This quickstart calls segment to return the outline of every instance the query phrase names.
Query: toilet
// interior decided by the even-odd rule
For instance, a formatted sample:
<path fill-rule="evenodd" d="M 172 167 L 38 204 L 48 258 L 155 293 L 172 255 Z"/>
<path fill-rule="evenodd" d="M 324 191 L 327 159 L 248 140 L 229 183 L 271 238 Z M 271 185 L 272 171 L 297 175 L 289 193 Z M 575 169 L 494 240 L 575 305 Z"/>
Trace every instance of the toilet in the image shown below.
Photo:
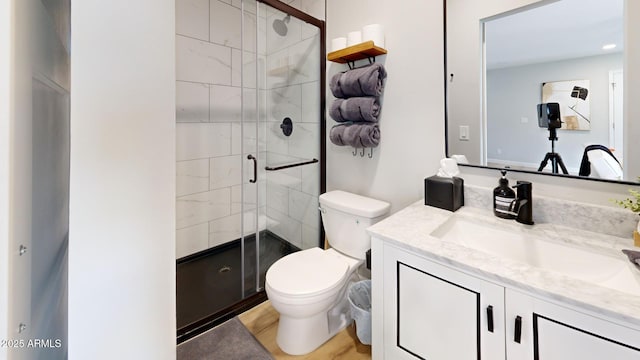
<path fill-rule="evenodd" d="M 325 233 L 331 248 L 325 251 L 317 247 L 293 253 L 278 260 L 269 268 L 266 274 L 265 289 L 273 307 L 280 315 L 276 341 L 280 348 L 285 352 L 292 355 L 302 355 L 313 351 L 344 328 L 351 322 L 347 292 L 351 283 L 359 280 L 357 270 L 364 262 L 366 251 L 370 249 L 370 238 L 365 229 L 387 216 L 391 205 L 385 202 L 342 191 L 331 191 L 319 196 L 320 209 Z"/>

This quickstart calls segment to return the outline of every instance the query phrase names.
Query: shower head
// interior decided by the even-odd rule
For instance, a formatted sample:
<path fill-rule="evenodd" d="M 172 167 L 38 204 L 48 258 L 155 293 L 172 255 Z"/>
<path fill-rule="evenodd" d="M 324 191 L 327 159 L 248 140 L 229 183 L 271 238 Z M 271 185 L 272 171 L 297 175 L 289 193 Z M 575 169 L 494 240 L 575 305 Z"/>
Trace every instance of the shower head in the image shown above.
<path fill-rule="evenodd" d="M 274 20 L 272 26 L 276 33 L 281 36 L 286 36 L 288 31 L 287 25 L 285 24 L 289 23 L 290 19 L 290 15 L 286 15 L 282 20 L 278 19 Z"/>

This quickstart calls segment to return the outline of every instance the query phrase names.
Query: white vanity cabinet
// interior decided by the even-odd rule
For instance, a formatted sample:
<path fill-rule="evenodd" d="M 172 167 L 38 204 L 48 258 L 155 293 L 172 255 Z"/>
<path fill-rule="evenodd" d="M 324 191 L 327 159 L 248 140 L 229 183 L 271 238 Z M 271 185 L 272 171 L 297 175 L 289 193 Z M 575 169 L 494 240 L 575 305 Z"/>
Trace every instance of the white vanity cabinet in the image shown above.
<path fill-rule="evenodd" d="M 504 359 L 505 346 L 504 311 L 504 287 L 462 273 L 389 245 L 384 245 L 382 264 L 378 262 L 372 265 L 373 277 L 373 330 L 374 334 L 373 357 L 379 359 L 413 359 L 420 358 L 433 360 L 446 359 L 466 360 L 479 359 Z M 378 345 L 375 335 L 382 332 L 382 352 Z M 373 248 L 372 255 L 376 257 L 380 254 L 378 248 Z M 381 283 L 378 278 L 379 273 L 383 278 Z M 380 271 L 376 273 L 376 265 Z"/>
<path fill-rule="evenodd" d="M 382 359 L 477 360 L 482 359 L 498 360 L 613 359 L 619 360 L 640 359 L 640 331 L 614 323 L 556 303 L 539 299 L 520 291 L 463 272 L 450 265 L 444 265 L 387 243 L 374 237 L 372 241 L 373 317 L 373 359 Z"/>

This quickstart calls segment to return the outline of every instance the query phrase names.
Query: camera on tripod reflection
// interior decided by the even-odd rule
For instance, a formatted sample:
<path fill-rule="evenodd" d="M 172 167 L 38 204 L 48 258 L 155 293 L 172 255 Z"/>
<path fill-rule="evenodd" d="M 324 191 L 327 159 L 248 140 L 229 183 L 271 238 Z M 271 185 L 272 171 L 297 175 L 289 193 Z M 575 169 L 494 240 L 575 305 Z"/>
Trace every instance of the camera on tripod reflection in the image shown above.
<path fill-rule="evenodd" d="M 543 103 L 537 105 L 538 115 L 538 121 L 539 127 L 548 129 L 549 133 L 548 139 L 551 141 L 551 151 L 546 154 L 537 171 L 542 171 L 546 166 L 549 161 L 551 161 L 552 169 L 553 174 L 559 173 L 559 168 L 562 170 L 563 174 L 569 174 L 560 155 L 555 152 L 555 143 L 558 139 L 556 130 L 561 128 L 562 124 L 559 103 Z"/>
<path fill-rule="evenodd" d="M 543 103 L 537 105 L 538 115 L 538 123 L 539 127 L 543 128 L 552 129 L 556 129 L 561 128 L 562 124 L 560 113 L 560 108 L 559 103 Z"/>

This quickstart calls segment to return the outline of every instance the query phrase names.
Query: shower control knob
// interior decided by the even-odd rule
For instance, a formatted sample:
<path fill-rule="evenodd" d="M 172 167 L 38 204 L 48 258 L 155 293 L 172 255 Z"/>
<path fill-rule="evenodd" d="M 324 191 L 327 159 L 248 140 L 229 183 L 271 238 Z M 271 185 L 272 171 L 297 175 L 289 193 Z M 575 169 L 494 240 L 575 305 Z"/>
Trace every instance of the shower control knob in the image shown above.
<path fill-rule="evenodd" d="M 293 124 L 291 118 L 287 117 L 285 117 L 282 122 L 280 126 L 280 127 L 282 131 L 285 136 L 289 136 L 292 134 L 293 128 Z"/>

